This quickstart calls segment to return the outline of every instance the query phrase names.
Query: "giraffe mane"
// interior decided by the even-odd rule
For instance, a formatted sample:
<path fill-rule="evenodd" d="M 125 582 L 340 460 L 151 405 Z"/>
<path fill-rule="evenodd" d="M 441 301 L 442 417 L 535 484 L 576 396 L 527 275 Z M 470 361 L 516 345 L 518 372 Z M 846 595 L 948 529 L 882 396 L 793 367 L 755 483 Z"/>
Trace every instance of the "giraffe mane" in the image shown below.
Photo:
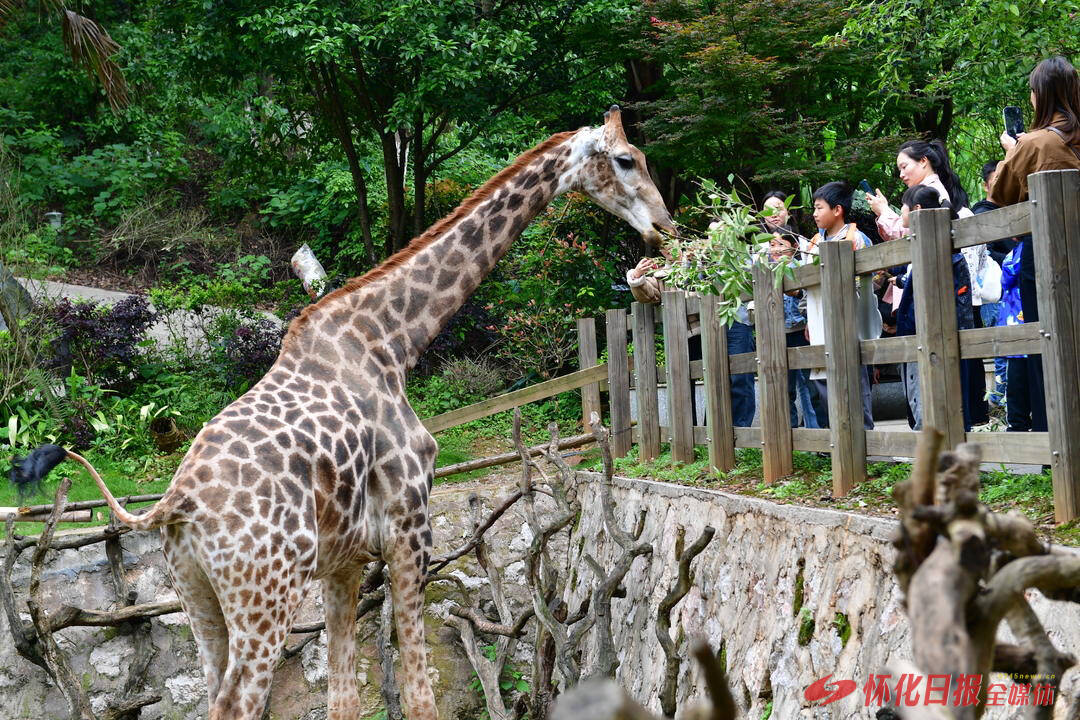
<path fill-rule="evenodd" d="M 387 275 L 433 242 L 488 198 L 537 157 L 572 137 L 578 131 L 569 131 L 556 134 L 518 156 L 514 161 L 491 178 L 460 203 L 452 212 L 439 220 L 420 235 L 414 238 L 403 248 L 364 274 L 350 279 L 341 287 L 329 293 L 316 302 L 306 307 L 291 323 L 282 343 L 282 354 L 296 337 L 318 307 L 331 303 L 334 299 L 350 294 Z"/>

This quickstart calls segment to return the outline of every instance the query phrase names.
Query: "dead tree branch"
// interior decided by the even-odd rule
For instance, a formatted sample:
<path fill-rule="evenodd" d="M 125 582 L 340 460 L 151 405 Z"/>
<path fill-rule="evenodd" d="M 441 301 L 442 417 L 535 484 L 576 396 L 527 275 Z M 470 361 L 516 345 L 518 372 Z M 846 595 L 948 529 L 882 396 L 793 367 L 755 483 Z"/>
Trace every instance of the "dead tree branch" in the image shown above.
<path fill-rule="evenodd" d="M 23 623 L 16 608 L 16 602 L 10 576 L 19 555 L 20 549 L 13 533 L 14 519 L 9 517 L 5 523 L 6 541 L 6 550 L 3 570 L 0 574 L 0 601 L 2 601 L 16 650 L 20 656 L 49 673 L 51 678 L 52 673 L 41 652 L 31 623 Z"/>
<path fill-rule="evenodd" d="M 40 580 L 48 547 L 59 518 L 63 513 L 71 483 L 69 478 L 63 477 L 57 488 L 53 510 L 42 532 L 32 558 L 27 606 L 33 625 L 36 630 L 42 655 L 58 688 L 67 700 L 72 717 L 81 720 L 95 720 L 88 698 L 79 679 L 74 675 L 66 656 L 59 648 L 50 628 L 50 621 L 42 603 Z"/>
<path fill-rule="evenodd" d="M 1075 657 L 1056 648 L 1026 600 L 1025 589 L 1038 588 L 1050 597 L 1076 601 L 1080 596 L 1080 557 L 1053 553 L 1038 539 L 1030 522 L 1018 515 L 997 515 L 979 501 L 979 446 L 965 443 L 937 458 L 941 438 L 929 428 L 920 436 L 917 461 L 910 480 L 898 485 L 894 492 L 901 509 L 901 525 L 894 543 L 898 551 L 894 571 L 905 592 L 915 663 L 921 673 L 948 675 L 955 679 L 961 675 L 976 675 L 986 679 L 993 668 L 1021 676 L 1025 684 L 1051 690 L 1055 697 L 1062 674 L 1076 663 Z M 977 705 L 960 705 L 954 693 L 949 709 L 957 720 L 981 717 L 985 708 L 986 687 Z M 995 645 L 996 630 L 1003 619 L 1007 620 L 1019 645 Z M 1025 705 L 1023 718 L 1051 718 L 1052 706 Z"/>
<path fill-rule="evenodd" d="M 650 543 L 638 541 L 644 529 L 645 511 L 640 512 L 633 532 L 629 533 L 621 528 L 615 516 L 612 492 L 613 465 L 607 429 L 601 423 L 598 414 L 592 413 L 590 427 L 602 452 L 604 469 L 601 485 L 601 496 L 605 530 L 622 550 L 615 560 L 610 571 L 605 573 L 597 561 L 586 553 L 583 557 L 600 581 L 592 593 L 592 608 L 597 634 L 597 658 L 594 676 L 614 677 L 619 665 L 611 628 L 611 600 L 619 589 L 625 576 L 638 556 L 653 553 L 653 548 Z"/>
<path fill-rule="evenodd" d="M 711 713 L 699 715 L 711 720 L 734 720 L 737 716 L 737 710 L 726 675 L 726 670 L 722 665 L 719 658 L 707 643 L 702 642 L 697 644 L 693 651 L 694 656 L 702 666 L 708 692 L 712 705 Z"/>
<path fill-rule="evenodd" d="M 381 605 L 381 610 L 379 622 L 376 632 L 375 639 L 381 662 L 382 680 L 380 689 L 384 704 L 387 720 L 403 720 L 403 714 L 394 665 L 394 648 L 391 642 L 391 634 L 393 626 L 393 609 L 390 595 L 386 594 Z"/>
<path fill-rule="evenodd" d="M 676 710 L 676 695 L 678 684 L 678 676 L 679 660 L 676 643 L 670 636 L 671 621 L 670 616 L 672 610 L 692 588 L 693 578 L 690 566 L 694 558 L 702 552 L 711 541 L 715 533 L 715 529 L 707 525 L 696 541 L 682 552 L 678 559 L 678 576 L 675 584 L 659 605 L 656 618 L 656 634 L 665 655 L 665 674 L 660 696 L 662 709 L 665 715 L 674 717 Z M 677 547 L 682 544 L 682 540 L 685 535 L 685 529 L 680 525 L 678 531 Z"/>

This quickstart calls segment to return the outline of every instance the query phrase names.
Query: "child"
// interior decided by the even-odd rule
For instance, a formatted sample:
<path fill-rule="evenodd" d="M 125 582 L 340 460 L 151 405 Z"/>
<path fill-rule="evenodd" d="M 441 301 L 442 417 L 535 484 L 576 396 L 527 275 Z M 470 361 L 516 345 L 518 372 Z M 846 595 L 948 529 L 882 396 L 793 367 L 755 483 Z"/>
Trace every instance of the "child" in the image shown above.
<path fill-rule="evenodd" d="M 801 404 L 803 426 L 815 429 L 820 427 L 817 420 L 817 414 L 821 407 L 815 388 L 810 384 L 809 369 L 789 369 L 789 391 L 790 421 L 792 427 L 800 427 L 800 416 L 797 403 Z M 809 346 L 806 334 L 806 298 L 803 289 L 784 294 L 784 317 L 787 348 Z M 797 241 L 793 235 L 785 236 L 775 232 L 766 248 L 770 262 L 776 263 L 785 257 L 791 258 L 794 254 Z"/>
<path fill-rule="evenodd" d="M 818 254 L 818 245 L 822 242 L 844 241 L 851 243 L 853 249 L 858 250 L 870 246 L 870 240 L 847 218 L 851 211 L 852 191 L 844 182 L 830 182 L 819 188 L 813 195 L 814 206 L 813 215 L 819 233 L 801 245 L 805 260 Z M 858 305 L 858 335 L 860 340 L 877 339 L 881 334 L 881 318 L 869 276 L 857 291 Z M 824 344 L 824 307 L 828 300 L 822 297 L 820 285 L 807 289 L 807 337 L 811 345 Z M 817 418 L 821 427 L 828 427 L 827 408 L 827 391 L 824 368 L 813 368 L 810 378 L 816 385 L 824 411 Z M 874 426 L 871 410 L 869 381 L 864 370 L 861 374 L 864 412 L 864 427 L 872 430 Z"/>

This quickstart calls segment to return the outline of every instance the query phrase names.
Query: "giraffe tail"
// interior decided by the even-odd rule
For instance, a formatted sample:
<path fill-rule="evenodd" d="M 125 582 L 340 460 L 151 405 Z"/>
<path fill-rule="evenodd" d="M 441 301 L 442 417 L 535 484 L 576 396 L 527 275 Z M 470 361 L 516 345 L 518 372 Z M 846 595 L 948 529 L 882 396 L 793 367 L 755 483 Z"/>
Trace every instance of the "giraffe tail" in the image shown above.
<path fill-rule="evenodd" d="M 171 504 L 168 500 L 168 494 L 147 513 L 138 515 L 133 514 L 124 509 L 112 494 L 99 474 L 89 461 L 78 454 L 56 445 L 47 444 L 33 451 L 24 458 L 15 457 L 8 477 L 16 487 L 21 505 L 24 498 L 40 489 L 41 483 L 52 469 L 67 459 L 77 462 L 87 470 L 97 485 L 108 506 L 119 521 L 135 530 L 146 530 L 168 524 L 169 520 L 167 514 Z"/>

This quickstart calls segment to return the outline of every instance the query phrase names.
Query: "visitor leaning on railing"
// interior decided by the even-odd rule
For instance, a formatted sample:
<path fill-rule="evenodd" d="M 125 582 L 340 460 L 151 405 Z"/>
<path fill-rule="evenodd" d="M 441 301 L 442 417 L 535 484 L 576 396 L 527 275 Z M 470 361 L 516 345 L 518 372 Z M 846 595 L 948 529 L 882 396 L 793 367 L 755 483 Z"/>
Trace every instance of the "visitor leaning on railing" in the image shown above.
<path fill-rule="evenodd" d="M 660 302 L 665 285 L 664 280 L 668 273 L 666 261 L 654 258 L 643 258 L 635 267 L 627 271 L 626 279 L 635 300 L 644 303 L 655 304 Z M 732 417 L 734 426 L 748 427 L 752 424 L 756 409 L 754 374 L 731 374 Z M 755 351 L 755 344 L 748 311 L 745 304 L 740 304 L 737 313 L 737 319 L 726 328 L 728 354 L 731 355 Z M 702 359 L 700 328 L 697 321 L 691 323 L 689 352 L 691 361 Z M 701 423 L 703 418 L 695 418 L 695 423 Z"/>
<path fill-rule="evenodd" d="M 819 232 L 800 248 L 804 262 L 810 262 L 817 253 L 820 242 L 847 241 L 855 251 L 871 246 L 869 240 L 848 218 L 851 208 L 852 190 L 844 182 L 830 182 L 817 189 L 813 195 L 814 206 L 813 217 Z M 882 318 L 877 306 L 877 298 L 873 291 L 872 280 L 870 275 L 857 279 L 857 319 L 859 340 L 879 339 L 882 331 Z M 829 299 L 823 297 L 821 285 L 807 288 L 807 338 L 811 345 L 825 345 L 824 313 Z M 824 368 L 813 368 L 810 375 L 811 381 L 816 387 L 824 412 L 817 414 L 820 427 L 828 427 L 826 374 Z M 862 389 L 865 429 L 873 429 L 874 423 L 871 411 L 870 383 L 865 366 L 860 374 Z"/>
<path fill-rule="evenodd" d="M 983 302 L 976 316 L 976 321 L 981 320 L 982 327 L 995 327 L 1002 312 L 1003 300 L 1002 275 L 1004 261 L 1018 244 L 1015 238 L 1004 238 L 986 244 L 987 251 L 986 255 L 997 264 L 996 286 L 997 300 L 993 300 L 994 267 L 988 265 L 979 280 Z M 999 407 L 1004 407 L 1007 381 L 1007 359 L 1003 357 L 994 357 L 994 385 L 988 395 L 990 404 Z M 984 193 L 989 195 L 989 187 L 996 172 L 999 161 L 993 160 L 984 164 L 981 170 L 981 179 Z M 972 212 L 977 215 L 995 209 L 994 205 L 984 198 L 972 205 Z"/>
<path fill-rule="evenodd" d="M 972 298 L 972 286 L 967 264 L 963 255 L 958 252 L 952 254 L 952 262 L 957 324 L 958 329 L 971 329 L 974 325 Z M 897 314 L 897 337 L 916 335 L 915 314 L 915 281 L 910 263 L 904 272 L 897 275 L 895 282 L 903 291 Z M 943 202 L 936 188 L 923 185 L 917 185 L 908 189 L 903 196 L 902 223 L 907 228 L 910 224 L 910 211 L 946 207 L 952 211 L 948 204 Z M 922 428 L 922 413 L 917 362 L 904 362 L 901 376 L 909 409 L 909 425 L 917 431 Z M 971 365 L 960 363 L 962 407 L 965 431 L 970 431 L 973 421 L 972 401 L 982 400 L 971 396 L 971 384 L 965 374 L 973 370 Z M 913 242 L 920 242 L 917 236 Z"/>
<path fill-rule="evenodd" d="M 773 232 L 767 248 L 769 262 L 775 263 L 784 258 L 791 258 L 798 250 L 800 236 L 789 226 L 788 195 L 780 191 L 771 191 L 766 196 L 762 204 L 772 212 L 764 218 L 765 230 Z M 817 418 L 820 413 L 827 425 L 827 413 L 815 387 L 810 383 L 809 369 L 788 369 L 788 389 L 791 427 L 800 427 L 800 411 L 801 407 L 801 425 L 807 428 L 816 429 L 821 427 Z M 801 289 L 784 294 L 784 315 L 786 347 L 791 348 L 809 346 L 806 328 L 806 293 Z"/>
<path fill-rule="evenodd" d="M 988 201 L 999 207 L 1028 201 L 1028 175 L 1042 171 L 1080 168 L 1080 78 L 1072 64 L 1065 57 L 1055 56 L 1041 62 L 1029 75 L 1030 100 L 1034 110 L 1034 120 L 1031 131 L 1015 139 L 1003 132 L 1000 141 L 1007 155 L 999 165 L 989 191 Z M 1047 431 L 1047 423 L 1041 355 L 1030 355 L 1009 364 L 1009 383 L 1013 382 L 1014 373 L 1029 391 L 1030 430 Z M 1021 238 L 1019 285 L 1023 322 L 1030 323 L 1039 320 L 1034 259 L 1031 235 Z M 1010 430 L 1029 429 L 1010 425 Z"/>

